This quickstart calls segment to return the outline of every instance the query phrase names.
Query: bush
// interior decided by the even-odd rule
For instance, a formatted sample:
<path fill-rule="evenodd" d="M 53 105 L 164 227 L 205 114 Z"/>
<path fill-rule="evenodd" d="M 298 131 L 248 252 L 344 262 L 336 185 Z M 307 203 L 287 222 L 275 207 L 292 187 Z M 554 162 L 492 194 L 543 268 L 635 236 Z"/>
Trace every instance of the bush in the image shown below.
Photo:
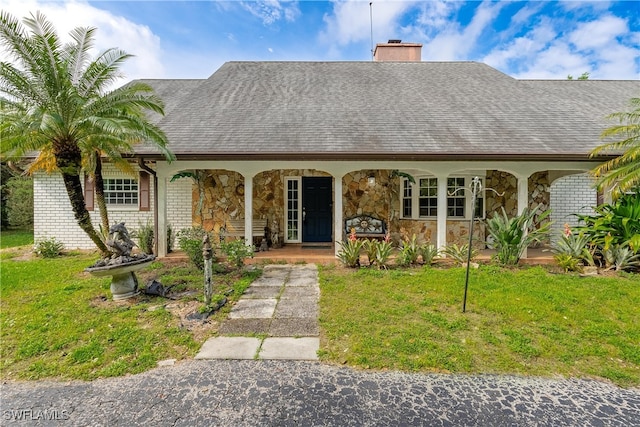
<path fill-rule="evenodd" d="M 577 234 L 573 234 L 568 224 L 565 224 L 563 234 L 560 240 L 556 243 L 552 249 L 555 259 L 559 266 L 563 268 L 565 272 L 572 271 L 581 271 L 583 265 L 594 265 L 594 260 L 592 251 L 588 236 L 581 232 Z"/>
<path fill-rule="evenodd" d="M 33 210 L 33 181 L 31 178 L 17 177 L 12 177 L 5 183 L 5 190 L 7 193 L 6 205 L 8 222 L 11 227 L 25 229 L 33 228 L 34 217 Z"/>
<path fill-rule="evenodd" d="M 59 241 L 54 237 L 39 239 L 36 243 L 34 247 L 34 252 L 39 256 L 46 258 L 53 258 L 57 257 L 61 255 L 64 248 L 63 243 Z"/>
<path fill-rule="evenodd" d="M 547 210 L 543 212 L 535 219 L 538 212 L 538 208 L 532 210 L 527 208 L 519 215 L 512 218 L 508 217 L 503 207 L 502 214 L 495 213 L 494 216 L 486 221 L 487 231 L 493 240 L 493 245 L 497 251 L 494 258 L 500 265 L 516 265 L 519 261 L 524 251 L 531 244 L 535 242 L 539 242 L 547 237 L 552 223 L 544 220 L 549 216 L 551 211 Z"/>
<path fill-rule="evenodd" d="M 387 268 L 389 258 L 393 249 L 389 233 L 382 242 L 375 239 L 367 239 L 363 241 L 363 247 L 364 247 L 368 257 L 370 265 L 376 264 L 379 269 Z"/>
<path fill-rule="evenodd" d="M 423 265 L 432 265 L 435 259 L 440 255 L 440 251 L 435 245 L 427 243 L 428 244 L 421 245 L 419 251 L 423 261 Z"/>
<path fill-rule="evenodd" d="M 154 229 L 153 224 L 149 221 L 145 224 L 139 223 L 139 229 L 132 233 L 134 236 L 138 238 L 138 245 L 141 251 L 147 254 L 153 254 L 154 242 Z"/>
<path fill-rule="evenodd" d="M 469 249 L 469 243 L 460 246 L 453 244 L 447 246 L 443 248 L 442 253 L 452 258 L 457 265 L 462 265 L 466 263 L 468 258 L 472 261 L 477 257 L 479 252 L 476 248 L 471 247 L 471 254 L 468 253 Z"/>
<path fill-rule="evenodd" d="M 242 267 L 246 258 L 253 257 L 254 248 L 245 244 L 244 240 L 239 239 L 226 242 L 221 242 L 221 250 L 226 256 L 229 263 L 234 266 L 238 268 Z"/>
<path fill-rule="evenodd" d="M 171 223 L 167 223 L 167 253 L 169 253 L 173 251 L 173 247 L 175 242 L 175 237 Z"/>
<path fill-rule="evenodd" d="M 417 241 L 417 237 L 414 233 L 411 238 L 406 240 L 402 242 L 400 248 L 399 247 L 400 253 L 398 259 L 398 263 L 403 266 L 411 265 L 417 263 L 418 257 L 420 254 L 420 246 Z"/>
<path fill-rule="evenodd" d="M 359 267 L 360 265 L 359 259 L 361 250 L 363 246 L 363 241 L 357 239 L 354 228 L 352 229 L 347 241 L 339 242 L 340 246 L 337 256 L 340 261 L 346 266 L 352 268 Z"/>
<path fill-rule="evenodd" d="M 183 250 L 187 255 L 192 263 L 200 270 L 204 270 L 204 260 L 202 250 L 203 239 L 207 232 L 201 227 L 192 227 L 190 228 L 180 230 L 177 234 L 178 244 L 181 250 Z"/>

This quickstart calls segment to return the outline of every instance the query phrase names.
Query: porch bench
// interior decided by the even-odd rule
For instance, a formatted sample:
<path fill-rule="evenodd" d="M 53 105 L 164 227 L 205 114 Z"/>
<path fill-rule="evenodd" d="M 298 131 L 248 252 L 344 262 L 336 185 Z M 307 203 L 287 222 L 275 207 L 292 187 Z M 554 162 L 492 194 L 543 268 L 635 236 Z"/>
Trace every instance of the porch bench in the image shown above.
<path fill-rule="evenodd" d="M 245 238 L 245 219 L 228 219 L 225 224 L 225 229 L 224 236 L 228 237 Z M 252 234 L 253 238 L 258 238 L 262 239 L 268 236 L 268 223 L 267 219 L 257 218 L 252 219 Z"/>
<path fill-rule="evenodd" d="M 351 233 L 351 230 L 354 229 L 357 238 L 369 238 L 384 239 L 387 232 L 385 221 L 372 216 L 364 214 L 345 219 L 345 232 L 348 237 Z"/>

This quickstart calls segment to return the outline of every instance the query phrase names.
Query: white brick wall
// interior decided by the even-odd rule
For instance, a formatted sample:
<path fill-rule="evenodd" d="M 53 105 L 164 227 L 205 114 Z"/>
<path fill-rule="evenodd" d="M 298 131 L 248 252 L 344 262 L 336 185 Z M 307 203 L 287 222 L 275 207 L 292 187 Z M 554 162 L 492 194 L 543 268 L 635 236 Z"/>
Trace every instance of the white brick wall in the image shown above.
<path fill-rule="evenodd" d="M 597 203 L 597 193 L 593 186 L 593 180 L 588 174 L 584 173 L 565 176 L 554 181 L 550 187 L 550 206 L 552 210 L 551 219 L 553 221 L 551 238 L 552 236 L 552 241 L 557 241 L 560 237 L 566 223 L 573 227 L 578 224 L 578 219 L 572 214 L 589 214 L 593 212 L 593 208 Z"/>
<path fill-rule="evenodd" d="M 94 249 L 95 245 L 78 225 L 74 217 L 61 175 L 57 173 L 53 174 L 38 173 L 34 175 L 34 237 L 36 241 L 43 238 L 54 237 L 63 243 L 66 249 Z M 152 184 L 150 189 L 151 211 L 140 212 L 137 208 L 108 206 L 109 218 L 111 224 L 124 221 L 130 231 L 137 229 L 141 223 L 145 225 L 147 221 L 153 221 L 153 213 L 154 189 Z M 103 178 L 132 177 L 116 169 L 110 164 L 104 164 L 103 169 Z M 100 217 L 97 204 L 94 211 L 89 211 L 94 228 L 99 229 Z"/>
<path fill-rule="evenodd" d="M 193 181 L 189 178 L 182 178 L 167 184 L 167 221 L 172 227 L 174 233 L 182 229 L 192 227 L 192 185 Z"/>
<path fill-rule="evenodd" d="M 74 217 L 61 175 L 57 174 L 35 173 L 34 178 L 34 234 L 36 241 L 43 238 L 54 237 L 63 243 L 67 249 L 94 249 L 95 245 L 78 225 Z M 167 191 L 168 198 L 167 209 L 167 221 L 172 225 L 174 233 L 183 228 L 188 228 L 192 226 L 192 180 L 184 178 L 168 184 Z M 152 178 L 150 191 L 151 205 L 151 212 L 141 212 L 134 208 L 128 208 L 108 206 L 110 223 L 125 221 L 129 230 L 134 230 L 148 221 L 153 222 L 154 196 L 154 187 Z M 132 177 L 119 171 L 109 164 L 105 164 L 103 172 L 105 178 Z M 99 212 L 96 206 L 94 211 L 90 212 L 93 225 L 98 229 L 100 222 Z"/>

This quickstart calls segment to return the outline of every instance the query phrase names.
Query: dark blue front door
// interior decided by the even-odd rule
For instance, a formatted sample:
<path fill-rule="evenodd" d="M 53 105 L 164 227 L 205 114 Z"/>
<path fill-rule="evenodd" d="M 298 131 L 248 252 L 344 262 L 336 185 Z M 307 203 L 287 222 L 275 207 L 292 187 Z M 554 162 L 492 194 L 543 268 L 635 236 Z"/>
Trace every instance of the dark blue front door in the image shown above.
<path fill-rule="evenodd" d="M 302 194 L 303 214 L 302 237 L 302 242 L 332 242 L 332 215 L 333 211 L 332 202 L 332 177 L 302 177 Z"/>

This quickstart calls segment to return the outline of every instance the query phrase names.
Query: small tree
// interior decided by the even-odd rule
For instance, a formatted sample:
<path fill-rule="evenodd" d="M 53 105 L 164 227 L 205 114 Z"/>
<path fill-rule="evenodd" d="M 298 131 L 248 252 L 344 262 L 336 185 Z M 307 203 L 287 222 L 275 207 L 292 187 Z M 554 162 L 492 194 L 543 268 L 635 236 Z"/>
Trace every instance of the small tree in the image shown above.
<path fill-rule="evenodd" d="M 615 137 L 616 141 L 608 142 L 597 147 L 591 152 L 591 158 L 606 153 L 623 153 L 591 170 L 591 174 L 595 176 L 598 189 L 610 188 L 614 198 L 633 190 L 640 185 L 640 98 L 631 98 L 630 103 L 633 111 L 625 112 L 619 112 L 611 114 L 606 118 L 617 120 L 619 124 L 608 128 L 600 134 L 602 138 Z"/>

